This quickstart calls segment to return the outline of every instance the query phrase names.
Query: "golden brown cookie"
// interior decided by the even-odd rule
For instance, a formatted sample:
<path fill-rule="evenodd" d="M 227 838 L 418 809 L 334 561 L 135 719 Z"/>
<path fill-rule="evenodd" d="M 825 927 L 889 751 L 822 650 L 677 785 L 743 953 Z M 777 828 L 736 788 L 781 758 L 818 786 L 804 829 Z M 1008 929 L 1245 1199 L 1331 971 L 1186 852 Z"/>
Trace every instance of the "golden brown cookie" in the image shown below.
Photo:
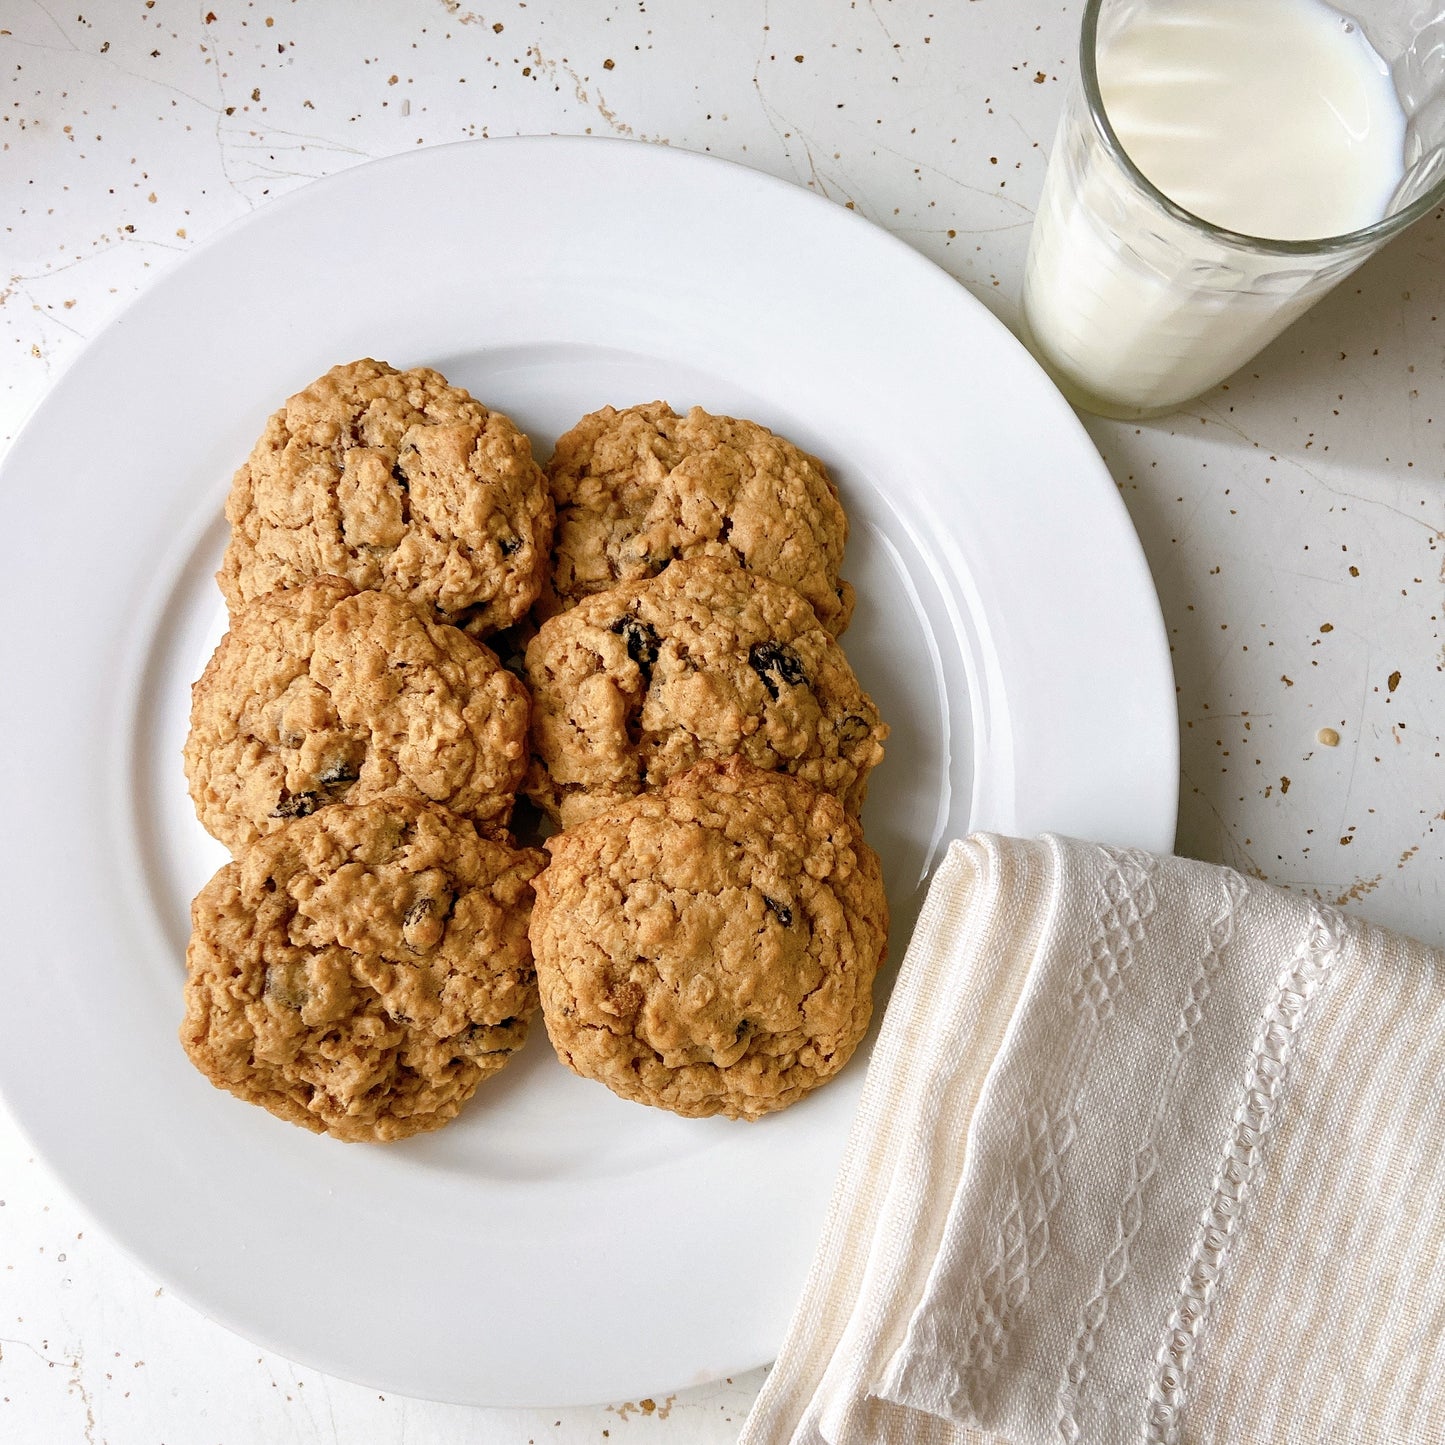
<path fill-rule="evenodd" d="M 547 473 L 558 515 L 553 575 L 538 604 L 541 616 L 553 615 L 595 592 L 654 575 L 676 559 L 701 555 L 722 557 L 794 588 L 806 598 L 827 630 L 837 636 L 846 627 L 855 603 L 851 586 L 838 578 L 849 527 L 835 487 L 820 461 L 754 422 L 709 414 L 696 406 L 684 417 L 660 401 L 619 411 L 609 407 L 586 416 L 558 441 Z"/>
<path fill-rule="evenodd" d="M 183 754 L 196 814 L 208 831 L 235 850 L 331 802 L 361 803 L 393 790 L 437 802 L 483 823 L 505 823 L 527 762 L 528 697 L 524 686 L 484 647 L 410 602 L 327 577 L 255 600 L 239 611 L 192 692 L 191 727 Z"/>
<path fill-rule="evenodd" d="M 294 587 L 321 575 L 343 576 L 361 589 L 377 589 L 408 598 L 481 637 L 513 623 L 531 607 L 546 573 L 554 517 L 545 479 L 533 459 L 528 439 L 512 422 L 427 368 L 400 371 L 367 358 L 332 370 L 290 399 L 271 418 L 250 456 L 235 475 L 225 511 L 233 533 L 217 580 L 231 610 L 280 587 Z"/>
<path fill-rule="evenodd" d="M 737 757 L 723 763 L 705 762 L 667 784 L 548 840 L 551 862 L 537 880 L 531 935 L 546 1026 L 559 1057 L 580 1075 L 603 1082 L 620 1096 L 688 1115 L 755 1118 L 795 1102 L 841 1069 L 868 1028 L 874 977 L 885 956 L 888 914 L 879 861 L 837 799 L 790 775 L 763 772 Z"/>
<path fill-rule="evenodd" d="M 887 731 L 871 699 L 861 688 L 838 642 L 820 625 L 812 608 L 795 590 L 719 559 L 702 557 L 676 561 L 655 578 L 613 586 L 546 622 L 528 646 L 526 678 L 533 695 L 532 738 L 536 762 L 524 787 L 554 821 L 568 828 L 705 760 L 740 754 L 760 769 L 786 771 L 838 796 L 854 814 L 863 806 L 869 770 L 881 760 Z"/>
<path fill-rule="evenodd" d="M 349 1141 L 387 1141 L 439 1127 L 454 1117 L 482 1080 L 500 1069 L 523 1042 L 537 1001 L 527 933 L 534 877 L 544 857 L 481 838 L 470 823 L 435 805 L 392 795 L 364 806 L 328 808 L 244 849 L 212 878 L 193 903 L 181 1041 L 193 1062 L 215 1085 L 303 1127 Z"/>

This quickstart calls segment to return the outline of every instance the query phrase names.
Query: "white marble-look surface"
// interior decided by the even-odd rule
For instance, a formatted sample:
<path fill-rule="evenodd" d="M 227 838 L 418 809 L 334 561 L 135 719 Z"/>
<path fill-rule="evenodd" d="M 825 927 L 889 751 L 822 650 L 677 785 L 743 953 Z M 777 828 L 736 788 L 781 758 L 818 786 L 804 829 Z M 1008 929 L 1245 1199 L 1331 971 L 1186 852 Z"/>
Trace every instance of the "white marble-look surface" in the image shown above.
<path fill-rule="evenodd" d="M 616 134 L 723 155 L 809 186 L 902 235 L 1012 323 L 1029 226 L 1064 81 L 1071 72 L 1079 7 L 1028 0 L 854 0 L 636 0 L 620 3 L 307 0 L 0 0 L 0 434 L 7 439 L 81 346 L 182 253 L 270 198 L 372 157 L 464 138 L 547 132 Z M 1179 850 L 1318 895 L 1440 944 L 1445 933 L 1445 217 L 1437 213 L 1403 236 L 1236 378 L 1178 416 L 1144 426 L 1089 422 L 1134 518 L 1158 582 L 1178 672 L 1183 768 Z M 0 1112 L 0 1440 L 20 1445 L 282 1442 L 561 1442 L 638 1439 L 707 1445 L 734 1439 L 761 1374 L 682 1394 L 567 1411 L 484 1411 L 389 1397 L 300 1368 L 228 1334 L 162 1291 L 104 1239 Z M 24 498 L 6 496 L 6 516 L 23 518 Z"/>

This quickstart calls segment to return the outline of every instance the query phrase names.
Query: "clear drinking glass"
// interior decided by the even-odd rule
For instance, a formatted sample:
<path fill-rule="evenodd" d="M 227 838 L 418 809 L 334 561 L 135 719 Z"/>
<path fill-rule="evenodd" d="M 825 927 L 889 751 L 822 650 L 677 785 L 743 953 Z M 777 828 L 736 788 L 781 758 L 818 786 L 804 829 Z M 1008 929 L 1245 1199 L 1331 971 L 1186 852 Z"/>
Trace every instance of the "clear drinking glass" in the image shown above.
<path fill-rule="evenodd" d="M 1392 237 L 1445 200 L 1445 7 L 1438 0 L 1360 0 L 1339 12 L 1355 22 L 1387 66 L 1406 120 L 1404 174 L 1382 219 L 1348 234 L 1307 241 L 1269 240 L 1233 232 L 1191 215 L 1150 183 L 1124 152 L 1101 99 L 1096 60 L 1100 48 L 1154 0 L 1086 0 L 1076 82 L 1069 88 L 1032 234 L 1022 297 L 1023 338 L 1072 403 L 1110 417 L 1141 418 L 1167 412 L 1222 381 Z"/>

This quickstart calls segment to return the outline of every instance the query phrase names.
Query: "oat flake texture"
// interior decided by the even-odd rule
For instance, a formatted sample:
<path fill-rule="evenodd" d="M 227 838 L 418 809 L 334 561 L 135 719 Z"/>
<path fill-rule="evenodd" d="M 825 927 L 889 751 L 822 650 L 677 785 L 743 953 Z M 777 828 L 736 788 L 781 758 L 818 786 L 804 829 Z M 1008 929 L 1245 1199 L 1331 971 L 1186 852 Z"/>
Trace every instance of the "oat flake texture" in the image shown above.
<path fill-rule="evenodd" d="M 325 577 L 294 589 L 269 594 L 241 608 L 192 691 L 191 723 L 183 760 L 200 822 L 233 850 L 335 802 L 360 803 L 390 791 L 441 803 L 484 824 L 505 824 L 526 765 L 529 703 L 524 686 L 482 645 L 404 599 L 377 592 L 358 592 L 344 579 Z"/>
<path fill-rule="evenodd" d="M 796 589 L 809 601 L 825 628 L 836 636 L 846 628 L 854 606 L 853 588 L 839 577 L 849 526 L 836 488 L 821 461 L 755 422 L 710 414 L 695 406 L 684 417 L 659 401 L 621 411 L 608 406 L 583 418 L 558 441 L 547 472 L 558 517 L 553 575 L 537 606 L 547 617 L 621 581 L 635 581 L 657 573 L 676 559 L 701 555 L 722 557 Z"/>
<path fill-rule="evenodd" d="M 524 1041 L 537 998 L 527 933 L 533 879 L 544 856 L 481 837 L 470 823 L 435 805 L 393 795 L 362 806 L 334 805 L 245 848 L 204 887 L 193 904 L 181 1040 L 193 1062 L 214 1084 L 291 1122 L 347 1141 L 387 1141 L 439 1127 L 454 1117 L 482 1080 L 498 1071 Z"/>
<path fill-rule="evenodd" d="M 553 514 L 545 478 L 535 463 L 527 437 L 512 422 L 427 368 L 399 371 L 373 359 L 335 367 L 289 400 L 268 421 L 251 454 L 235 475 L 225 511 L 232 535 L 217 579 L 231 610 L 276 588 L 297 586 L 320 575 L 342 576 L 361 589 L 379 589 L 411 600 L 482 637 L 508 626 L 526 614 L 543 582 L 552 538 Z"/>
<path fill-rule="evenodd" d="M 762 769 L 790 772 L 839 797 L 854 815 L 864 802 L 869 771 L 882 759 L 887 728 L 850 667 L 841 647 L 797 591 L 720 559 L 701 557 L 675 562 L 655 578 L 620 584 L 545 622 L 527 650 L 526 678 L 533 695 L 533 747 L 536 759 L 526 790 L 553 819 L 568 828 L 709 758 L 740 754 Z"/>
<path fill-rule="evenodd" d="M 735 757 L 724 763 L 704 762 L 673 780 L 547 841 L 552 860 L 538 879 L 531 932 L 546 1027 L 559 1057 L 581 1076 L 600 1081 L 623 1097 L 689 1116 L 721 1114 L 750 1120 L 793 1103 L 841 1070 L 868 1028 L 874 979 L 886 952 L 888 913 L 879 861 L 838 799 L 786 774 L 764 772 Z"/>

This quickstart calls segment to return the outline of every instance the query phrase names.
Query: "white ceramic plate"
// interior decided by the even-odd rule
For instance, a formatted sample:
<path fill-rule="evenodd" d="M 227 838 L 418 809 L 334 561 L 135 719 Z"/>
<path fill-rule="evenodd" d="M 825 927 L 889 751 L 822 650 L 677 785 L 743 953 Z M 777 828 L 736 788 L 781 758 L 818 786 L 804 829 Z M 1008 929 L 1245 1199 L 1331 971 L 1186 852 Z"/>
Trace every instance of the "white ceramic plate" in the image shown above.
<path fill-rule="evenodd" d="M 177 1045 L 188 899 L 224 856 L 193 821 L 180 765 L 189 689 L 224 621 L 214 584 L 227 481 L 276 404 L 334 363 L 364 355 L 436 367 L 527 427 L 540 455 L 585 410 L 661 397 L 759 419 L 827 459 L 854 523 L 846 570 L 860 596 L 845 648 L 894 729 L 864 817 L 896 909 L 891 952 L 901 957 L 924 883 L 947 840 L 975 827 L 1029 834 L 1045 828 L 1165 850 L 1173 843 L 1177 780 L 1174 690 L 1159 612 L 1144 560 L 1114 486 L 1076 419 L 1014 339 L 955 283 L 894 238 L 807 192 L 730 164 L 640 143 L 541 138 L 436 148 L 364 166 L 271 204 L 161 279 L 76 361 L 12 449 L 2 480 L 9 510 L 26 521 L 0 580 L 6 624 L 6 828 L 0 886 L 9 923 L 0 1025 L 0 1085 L 34 1142 L 104 1226 L 154 1274 L 213 1318 L 292 1358 L 386 1390 L 471 1403 L 556 1405 L 656 1393 L 763 1363 L 773 1355 L 803 1280 L 861 1079 L 862 1054 L 836 1083 L 784 1114 L 754 1125 L 686 1120 L 627 1104 L 561 1069 L 539 1025 L 526 1051 L 444 1132 L 390 1147 L 347 1146 L 292 1128 L 210 1087 Z"/>

